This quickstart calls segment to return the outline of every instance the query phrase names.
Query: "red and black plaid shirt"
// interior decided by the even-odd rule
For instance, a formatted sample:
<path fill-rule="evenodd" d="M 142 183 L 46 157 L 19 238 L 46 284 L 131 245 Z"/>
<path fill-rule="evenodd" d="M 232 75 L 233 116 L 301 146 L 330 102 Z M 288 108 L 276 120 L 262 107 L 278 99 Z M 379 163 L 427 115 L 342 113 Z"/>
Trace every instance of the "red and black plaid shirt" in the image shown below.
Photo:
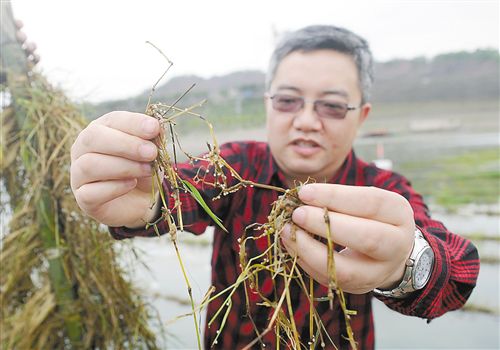
<path fill-rule="evenodd" d="M 382 170 L 359 159 L 351 151 L 338 173 L 332 178 L 331 183 L 362 186 L 375 186 L 401 194 L 409 201 L 414 211 L 416 224 L 421 230 L 435 253 L 434 271 L 430 280 L 424 289 L 405 299 L 379 298 L 389 307 L 403 314 L 432 319 L 450 310 L 460 308 L 472 292 L 479 270 L 479 261 L 476 248 L 467 240 L 448 231 L 442 223 L 431 219 L 421 196 L 415 192 L 405 178 L 393 172 Z M 225 233 L 216 226 L 213 245 L 212 266 L 212 284 L 218 292 L 234 284 L 240 273 L 239 248 L 238 238 L 242 236 L 247 226 L 254 223 L 265 223 L 272 204 L 279 195 L 273 191 L 255 188 L 246 188 L 215 201 L 210 200 L 218 194 L 218 190 L 199 184 L 194 184 L 230 233 Z M 232 298 L 232 308 L 214 348 L 227 349 L 240 349 L 256 338 L 255 327 L 261 332 L 266 328 L 273 311 L 270 307 L 258 305 L 259 299 L 251 300 L 247 311 L 244 287 L 240 287 Z M 266 143 L 254 142 L 234 142 L 221 146 L 221 156 L 244 178 L 258 183 L 286 187 L 284 176 L 273 159 Z M 372 293 L 362 295 L 346 294 L 347 309 L 356 310 L 358 315 L 352 316 L 351 326 L 360 349 L 374 349 L 374 330 L 371 301 Z M 315 306 L 331 338 L 339 349 L 349 349 L 343 315 L 337 303 L 331 311 L 328 302 L 316 302 Z M 213 225 L 212 221 L 190 195 L 184 194 L 182 198 L 183 221 L 187 229 L 196 234 L 202 234 L 208 225 Z M 309 301 L 300 288 L 292 283 L 291 294 L 295 322 L 303 344 L 307 344 L 309 340 Z M 130 230 L 123 228 L 109 228 L 114 238 L 121 239 L 137 236 L 156 236 L 153 230 Z M 221 323 L 223 312 L 212 325 L 205 330 L 205 348 L 211 347 Z M 260 290 L 273 300 L 274 290 L 270 275 L 264 275 L 259 279 Z M 179 171 L 184 179 L 192 179 L 197 170 L 197 165 L 179 164 Z M 264 342 L 268 349 L 276 349 L 276 335 L 269 331 L 255 347 L 260 348 Z M 267 246 L 267 241 L 258 241 L 248 247 L 248 256 L 258 256 Z M 214 300 L 207 308 L 207 320 L 211 319 L 224 301 L 225 297 Z M 314 296 L 327 296 L 326 288 L 316 283 Z M 163 221 L 158 227 L 162 233 L 168 232 L 167 227 Z M 228 176 L 229 183 L 235 180 Z M 250 292 L 249 298 L 256 296 Z M 327 343 L 326 348 L 333 347 Z"/>

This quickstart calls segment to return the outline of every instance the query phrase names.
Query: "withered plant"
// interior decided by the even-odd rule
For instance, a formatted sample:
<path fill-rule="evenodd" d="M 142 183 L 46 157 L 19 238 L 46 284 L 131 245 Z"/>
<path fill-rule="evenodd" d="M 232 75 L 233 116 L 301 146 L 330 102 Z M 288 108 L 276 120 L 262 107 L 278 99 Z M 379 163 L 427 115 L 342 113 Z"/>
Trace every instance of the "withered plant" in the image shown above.
<path fill-rule="evenodd" d="M 204 101 L 187 108 L 180 108 L 176 105 L 189 91 L 192 87 L 183 94 L 173 104 L 151 103 L 151 97 L 157 85 L 173 64 L 160 50 L 153 45 L 167 60 L 168 68 L 152 88 L 146 113 L 159 120 L 162 131 L 154 141 L 159 150 L 157 158 L 153 163 L 154 175 L 152 198 L 159 196 L 161 203 L 161 216 L 157 221 L 146 224 L 154 227 L 158 235 L 157 223 L 162 219 L 166 222 L 188 290 L 199 348 L 201 344 L 197 315 L 208 303 L 218 298 L 224 298 L 222 306 L 208 322 L 209 326 L 217 317 L 222 317 L 221 327 L 212 345 L 216 345 L 230 311 L 232 303 L 230 298 L 238 288 L 252 289 L 261 297 L 261 304 L 274 310 L 266 329 L 254 329 L 258 336 L 247 347 L 248 349 L 260 341 L 263 336 L 272 331 L 278 336 L 286 335 L 276 343 L 283 344 L 289 348 L 315 348 L 319 345 L 324 347 L 328 344 L 335 345 L 327 333 L 319 315 L 314 306 L 314 301 L 328 301 L 333 309 L 334 293 L 339 300 L 344 315 L 350 346 L 356 350 L 356 344 L 350 324 L 350 316 L 356 312 L 347 309 L 343 292 L 336 282 L 334 254 L 334 244 L 331 236 L 328 212 L 325 207 L 325 228 L 327 235 L 329 284 L 327 296 L 313 296 L 313 279 L 305 275 L 298 265 L 296 256 L 291 256 L 281 244 L 280 234 L 284 226 L 289 223 L 295 231 L 291 218 L 293 210 L 302 204 L 298 196 L 298 190 L 301 184 L 291 190 L 257 183 L 244 179 L 222 158 L 212 125 L 201 115 L 195 112 L 196 108 L 202 105 Z M 235 284 L 212 296 L 213 288 L 209 290 L 201 303 L 197 307 L 192 296 L 190 283 L 186 273 L 177 242 L 177 233 L 183 230 L 181 191 L 189 193 L 215 222 L 220 227 L 228 234 L 221 221 L 210 209 L 200 194 L 190 181 L 219 189 L 219 195 L 212 199 L 213 201 L 247 187 L 256 187 L 276 191 L 282 194 L 271 208 L 267 223 L 251 225 L 243 236 L 240 240 L 240 266 L 241 272 Z M 207 152 L 201 157 L 192 156 L 183 150 L 176 130 L 176 120 L 182 117 L 195 117 L 200 119 L 206 124 L 211 136 L 211 143 L 207 143 Z M 300 339 L 293 316 L 294 312 L 290 294 L 290 285 L 292 280 L 296 281 L 308 299 L 310 307 L 309 318 L 310 336 L 308 340 Z M 264 270 L 271 273 L 274 282 L 282 278 L 285 287 L 276 301 L 270 300 L 260 292 L 257 275 Z M 191 164 L 202 164 L 193 179 L 183 179 L 177 170 L 177 150 L 182 151 Z M 247 256 L 246 245 L 248 241 L 258 239 L 263 237 L 268 241 L 267 249 L 258 256 Z M 228 185 L 227 180 L 229 174 L 236 180 L 236 184 Z M 169 207 L 169 195 L 172 199 L 173 207 Z M 164 181 L 167 185 L 168 191 L 163 187 Z M 247 308 L 250 302 L 247 294 Z"/>
<path fill-rule="evenodd" d="M 0 240 L 0 349 L 158 349 L 156 334 L 150 329 L 153 309 L 147 306 L 138 290 L 131 282 L 119 260 L 119 254 L 109 234 L 96 222 L 85 216 L 79 209 L 70 189 L 69 171 L 70 165 L 70 147 L 87 122 L 78 107 L 60 90 L 49 84 L 43 76 L 34 72 L 29 65 L 20 44 L 15 39 L 15 29 L 10 2 L 2 2 L 0 6 L 2 38 L 0 55 L 2 65 L 0 75 L 3 79 L 1 86 L 0 180 L 2 229 Z"/>

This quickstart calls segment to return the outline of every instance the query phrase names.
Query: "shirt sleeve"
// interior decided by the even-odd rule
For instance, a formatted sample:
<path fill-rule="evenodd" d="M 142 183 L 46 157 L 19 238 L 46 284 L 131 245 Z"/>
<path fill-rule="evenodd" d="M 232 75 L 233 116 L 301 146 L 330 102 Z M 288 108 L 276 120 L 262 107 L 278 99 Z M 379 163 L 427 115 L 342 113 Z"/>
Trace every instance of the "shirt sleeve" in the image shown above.
<path fill-rule="evenodd" d="M 210 209 L 216 216 L 224 221 L 224 214 L 230 204 L 231 196 L 223 196 L 215 200 L 213 199 L 219 196 L 221 190 L 211 185 L 215 180 L 213 167 L 209 166 L 208 162 L 204 160 L 200 160 L 193 163 L 187 162 L 178 165 L 178 173 L 182 179 L 188 181 L 197 189 L 204 201 Z M 184 229 L 195 234 L 202 234 L 209 225 L 215 225 L 214 221 L 195 199 L 192 195 L 184 191 L 180 191 L 181 212 L 183 225 Z M 156 223 L 156 228 L 149 224 L 147 228 L 131 229 L 124 227 L 108 227 L 109 231 L 112 237 L 118 240 L 135 237 L 152 237 L 169 232 L 168 222 L 161 220 Z M 237 144 L 229 143 L 221 146 L 220 151 L 220 156 L 238 173 L 241 166 L 241 155 Z M 172 215 L 175 221 L 177 221 L 177 210 L 173 210 L 174 206 L 175 200 L 171 194 L 171 188 L 168 182 L 164 179 L 163 188 L 168 202 L 168 208 L 172 211 Z M 223 169 L 225 176 L 225 182 L 228 187 L 237 184 L 237 179 L 234 178 L 229 170 Z"/>
<path fill-rule="evenodd" d="M 421 231 L 434 252 L 435 258 L 433 269 L 430 280 L 424 288 L 403 299 L 376 296 L 390 308 L 403 314 L 430 319 L 436 318 L 448 311 L 458 309 L 464 305 L 476 284 L 480 266 L 478 253 L 476 247 L 468 240 L 458 235 L 452 233 L 440 222 L 432 219 L 421 195 L 415 192 L 408 181 L 399 175 L 393 174 L 389 176 L 383 176 L 380 182 L 384 188 L 401 194 L 410 202 L 414 212 L 415 224 Z"/>

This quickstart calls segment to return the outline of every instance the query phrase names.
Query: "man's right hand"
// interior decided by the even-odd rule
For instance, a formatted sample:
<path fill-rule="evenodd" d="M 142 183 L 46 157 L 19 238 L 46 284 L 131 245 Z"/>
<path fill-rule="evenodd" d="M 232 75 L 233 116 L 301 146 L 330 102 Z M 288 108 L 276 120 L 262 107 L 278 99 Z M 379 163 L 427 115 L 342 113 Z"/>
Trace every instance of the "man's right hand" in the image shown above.
<path fill-rule="evenodd" d="M 157 209 L 152 207 L 152 169 L 151 162 L 156 158 L 157 148 L 151 140 L 160 134 L 160 125 L 156 119 L 143 114 L 127 112 L 111 112 L 91 122 L 78 136 L 71 149 L 71 187 L 77 202 L 80 207 L 86 214 L 100 222 L 109 226 L 124 226 L 132 228 L 137 228 L 154 219 Z"/>

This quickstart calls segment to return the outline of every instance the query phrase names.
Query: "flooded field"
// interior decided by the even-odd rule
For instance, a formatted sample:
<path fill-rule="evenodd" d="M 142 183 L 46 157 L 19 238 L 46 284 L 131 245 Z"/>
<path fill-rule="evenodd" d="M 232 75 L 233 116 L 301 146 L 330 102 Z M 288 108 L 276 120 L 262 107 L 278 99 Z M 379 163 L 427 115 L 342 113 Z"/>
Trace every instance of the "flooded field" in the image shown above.
<path fill-rule="evenodd" d="M 376 330 L 377 348 L 382 349 L 498 349 L 500 345 L 499 331 L 500 327 L 499 305 L 500 291 L 500 265 L 482 264 L 477 286 L 469 300 L 471 304 L 489 307 L 497 311 L 496 315 L 473 312 L 455 311 L 434 320 L 428 325 L 424 319 L 403 316 L 390 310 L 382 303 L 374 299 L 374 311 Z M 169 348 L 187 349 L 196 348 L 196 340 L 192 317 L 185 317 L 169 323 L 179 316 L 189 312 L 191 307 L 187 304 L 188 297 L 184 281 L 171 243 L 167 237 L 149 239 L 145 238 L 135 240 L 133 246 L 142 252 L 141 257 L 149 267 L 150 272 L 137 264 L 135 276 L 138 285 L 146 289 L 152 297 L 152 303 L 159 311 L 164 324 L 168 324 L 167 329 L 166 342 Z M 187 267 L 195 298 L 199 301 L 209 287 L 210 275 L 211 237 L 210 233 L 197 237 L 186 233 L 181 236 L 180 248 L 184 262 Z M 449 215 L 436 215 L 436 218 L 448 222 L 450 229 L 465 235 L 468 229 L 461 224 L 466 221 L 470 227 L 475 227 L 475 223 L 482 226 L 487 234 L 498 237 L 498 217 L 476 215 L 468 217 Z M 480 252 L 488 251 L 488 255 L 494 254 L 500 259 L 498 242 L 478 245 Z"/>

